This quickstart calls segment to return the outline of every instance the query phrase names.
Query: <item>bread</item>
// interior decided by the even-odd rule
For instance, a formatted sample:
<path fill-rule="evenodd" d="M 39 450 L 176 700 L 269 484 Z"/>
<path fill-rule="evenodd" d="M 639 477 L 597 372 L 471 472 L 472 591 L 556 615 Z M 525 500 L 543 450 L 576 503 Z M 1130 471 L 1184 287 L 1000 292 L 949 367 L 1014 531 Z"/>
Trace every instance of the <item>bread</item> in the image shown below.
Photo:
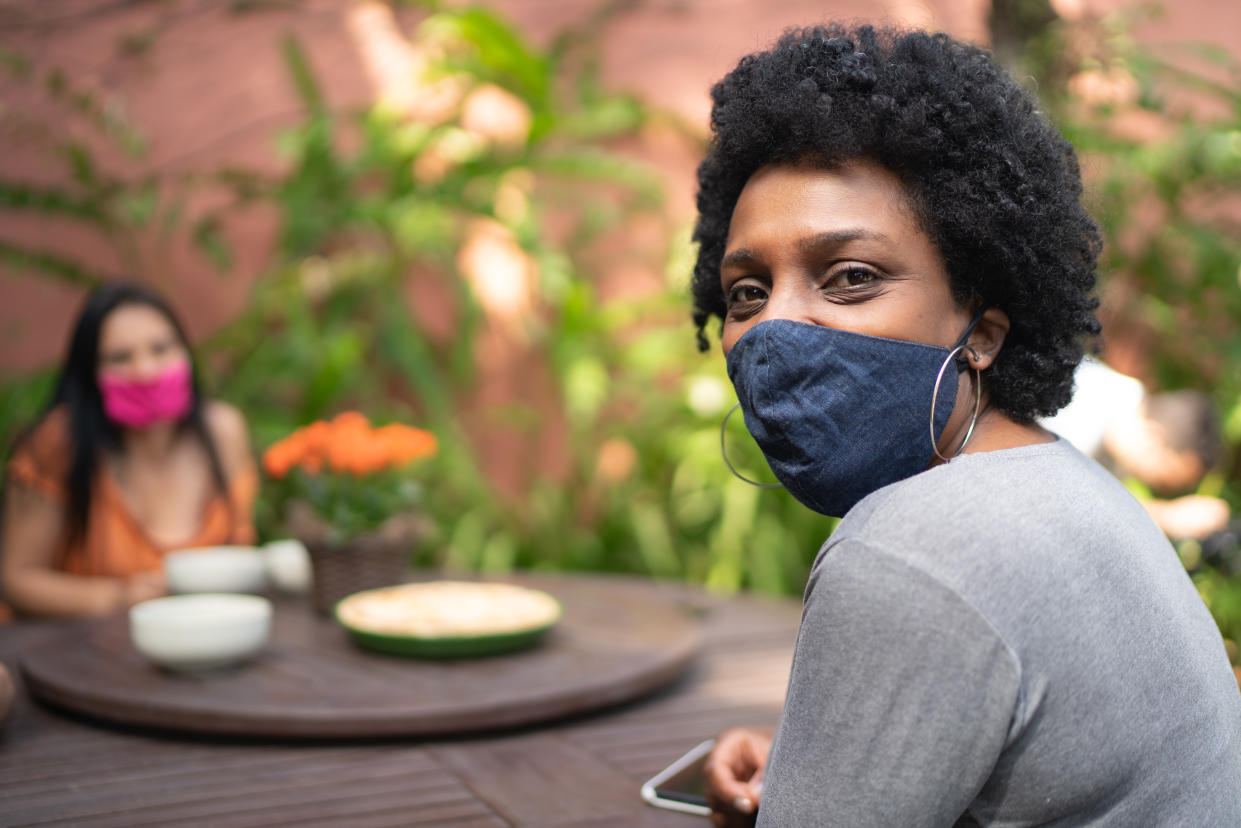
<path fill-rule="evenodd" d="M 548 627 L 559 619 L 562 608 L 553 597 L 540 591 L 503 583 L 439 581 L 426 583 L 408 584 L 356 593 L 342 600 L 336 608 L 336 616 L 343 625 L 357 631 L 382 635 L 428 638 L 459 638 L 517 633 Z"/>

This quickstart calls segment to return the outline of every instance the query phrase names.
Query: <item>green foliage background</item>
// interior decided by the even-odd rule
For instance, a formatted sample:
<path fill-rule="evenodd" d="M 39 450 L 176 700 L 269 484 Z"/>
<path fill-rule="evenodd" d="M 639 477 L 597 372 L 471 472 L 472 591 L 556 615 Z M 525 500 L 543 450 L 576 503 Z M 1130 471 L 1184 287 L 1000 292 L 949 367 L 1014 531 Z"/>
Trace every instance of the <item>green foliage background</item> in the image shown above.
<path fill-rule="evenodd" d="M 493 83 L 522 101 L 531 114 L 528 136 L 516 145 L 476 140 L 455 116 L 435 125 L 414 122 L 381 104 L 345 116 L 329 109 L 299 43 L 284 42 L 285 63 L 305 109 L 301 124 L 278 137 L 290 166 L 277 180 L 230 168 L 192 179 L 123 179 L 105 174 L 82 142 L 52 142 L 71 174 L 63 189 L 39 189 L 0 180 L 0 206 L 80 219 L 104 230 L 123 252 L 139 231 L 188 232 L 208 258 L 227 272 L 233 260 L 219 222 L 228 209 L 257 202 L 275 204 L 283 218 L 280 251 L 241 316 L 200 348 L 216 393 L 245 410 L 259 449 L 306 422 L 348 407 L 432 429 L 442 453 L 424 469 L 425 506 L 435 534 L 417 553 L 423 565 L 490 570 L 524 567 L 624 571 L 703 582 L 713 587 L 798 594 L 816 551 L 834 523 L 802 508 L 784 492 L 759 491 L 733 478 L 720 459 L 720 421 L 734 401 L 719 354 L 699 355 L 688 319 L 689 228 L 673 227 L 663 213 L 658 175 L 612 148 L 664 116 L 597 83 L 591 40 L 606 16 L 540 50 L 486 8 L 438 9 L 429 3 L 430 16 L 409 36 L 440 56 L 431 73 L 476 87 Z M 1121 310 L 1148 325 L 1152 362 L 1161 386 L 1209 388 L 1224 411 L 1232 464 L 1203 485 L 1238 508 L 1241 430 L 1241 231 L 1227 219 L 1205 218 L 1186 204 L 1241 191 L 1241 81 L 1236 64 L 1212 54 L 1217 81 L 1176 68 L 1135 47 L 1123 23 L 1094 31 L 1091 50 L 1071 46 L 1068 30 L 1053 25 L 1030 43 L 1025 57 L 1052 114 L 1086 158 L 1092 205 L 1108 239 L 1104 276 L 1126 287 L 1130 304 Z M 476 337 L 488 322 L 454 260 L 471 222 L 480 218 L 500 223 L 538 266 L 538 302 L 522 332 L 554 377 L 570 461 L 566 474 L 538 481 L 518 499 L 494 491 L 462 421 L 461 406 L 476 382 Z M 662 222 L 668 237 L 664 287 L 640 297 L 601 301 L 585 250 L 638 215 Z M 1170 125 L 1156 140 L 1125 139 L 1108 128 L 1109 104 L 1088 105 L 1068 94 L 1065 78 L 1082 67 L 1122 68 L 1140 87 L 1137 105 Z M 142 138 L 59 72 L 36 78 L 19 55 L 0 54 L 2 69 L 21 82 L 41 83 L 88 127 L 140 159 Z M 409 311 L 404 288 L 411 270 L 432 274 L 459 310 L 449 339 L 429 337 Z M 7 444 L 49 394 L 47 373 L 5 382 L 0 391 L 0 438 Z M 4 246 L 4 261 L 50 278 L 88 286 L 103 277 L 44 251 Z M 1203 571 L 1199 583 L 1227 634 L 1241 637 L 1241 587 L 1221 573 Z M 227 187 L 233 198 L 216 212 L 186 226 L 180 204 L 203 182 Z M 730 455 L 751 477 L 769 475 L 737 417 L 731 420 Z M 1218 104 L 1215 119 L 1195 118 L 1168 104 L 1189 90 Z M 428 183 L 410 173 L 426 155 L 448 153 L 453 161 L 444 176 Z M 284 532 L 272 498 L 262 498 L 256 515 L 261 532 L 271 538 Z M 1156 231 L 1131 238 L 1140 207 L 1153 203 L 1162 213 Z M 501 209 L 501 191 L 512 181 L 525 181 L 526 209 Z M 540 427 L 535 411 L 498 412 L 532 434 Z M 600 455 L 618 452 L 627 467 L 615 473 L 600 469 Z M 551 225 L 566 214 L 574 217 L 569 231 Z"/>
<path fill-rule="evenodd" d="M 1105 334 L 1143 344 L 1155 389 L 1195 388 L 1211 393 L 1221 414 L 1227 456 L 1223 464 L 1205 477 L 1196 493 L 1225 498 L 1236 519 L 1241 516 L 1241 198 L 1241 64 L 1224 50 L 1202 45 L 1139 42 L 1131 35 L 1136 25 L 1160 17 L 1159 7 L 1139 6 L 1092 21 L 1070 23 L 1052 20 L 1025 44 L 1018 75 L 1036 78 L 1040 96 L 1051 116 L 1081 155 L 1089 210 L 1101 226 L 1105 244 L 1100 270 L 1106 309 Z M 1226 638 L 1241 642 L 1241 578 L 1238 573 L 1203 564 L 1198 542 L 1189 540 L 1177 546 Z M 1074 73 L 1106 78 L 1111 88 L 1091 96 L 1071 82 Z"/>

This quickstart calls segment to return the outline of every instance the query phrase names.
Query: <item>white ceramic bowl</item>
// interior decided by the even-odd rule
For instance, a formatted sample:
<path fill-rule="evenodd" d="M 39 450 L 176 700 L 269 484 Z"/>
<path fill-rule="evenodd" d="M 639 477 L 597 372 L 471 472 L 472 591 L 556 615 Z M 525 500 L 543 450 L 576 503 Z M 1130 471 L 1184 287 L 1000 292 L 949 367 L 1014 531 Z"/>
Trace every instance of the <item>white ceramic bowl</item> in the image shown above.
<path fill-rule="evenodd" d="M 280 591 L 292 594 L 303 594 L 309 591 L 311 585 L 312 573 L 310 558 L 307 550 L 303 543 L 297 540 L 287 539 L 270 542 L 262 547 L 268 579 Z"/>
<path fill-rule="evenodd" d="M 272 606 L 268 599 L 253 595 L 204 593 L 160 598 L 140 603 L 132 607 L 129 612 L 131 638 L 137 650 L 153 662 L 168 669 L 182 671 L 208 670 L 237 663 L 257 653 L 266 643 L 270 634 Z"/>
<path fill-rule="evenodd" d="M 246 546 L 217 546 L 181 550 L 169 553 L 164 558 L 164 570 L 170 591 L 177 593 L 225 592 L 261 592 L 266 586 L 266 570 L 263 553 L 257 548 Z"/>

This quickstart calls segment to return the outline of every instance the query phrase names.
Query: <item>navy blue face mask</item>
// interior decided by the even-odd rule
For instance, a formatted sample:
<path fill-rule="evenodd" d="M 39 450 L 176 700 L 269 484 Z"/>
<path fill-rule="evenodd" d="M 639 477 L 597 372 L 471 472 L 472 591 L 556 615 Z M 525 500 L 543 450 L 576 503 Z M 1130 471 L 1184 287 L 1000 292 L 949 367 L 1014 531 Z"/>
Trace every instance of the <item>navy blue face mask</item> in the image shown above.
<path fill-rule="evenodd" d="M 871 336 L 785 319 L 763 321 L 745 333 L 730 350 L 726 362 L 747 426 L 779 481 L 805 506 L 824 515 L 841 517 L 868 493 L 926 470 L 956 402 L 958 370 L 941 373 L 952 353 L 963 345 L 982 313 L 977 315 L 953 349 Z M 939 376 L 945 376 L 932 406 L 932 402 Z"/>

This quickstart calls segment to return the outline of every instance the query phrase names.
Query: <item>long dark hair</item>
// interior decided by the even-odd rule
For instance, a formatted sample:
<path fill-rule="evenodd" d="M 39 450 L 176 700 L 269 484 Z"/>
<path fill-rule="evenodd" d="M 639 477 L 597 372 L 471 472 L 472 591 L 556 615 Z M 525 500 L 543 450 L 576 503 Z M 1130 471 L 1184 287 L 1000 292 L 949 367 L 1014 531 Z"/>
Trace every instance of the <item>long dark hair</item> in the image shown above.
<path fill-rule="evenodd" d="M 191 353 L 190 345 L 180 322 L 166 301 L 151 289 L 133 282 L 115 282 L 96 288 L 87 299 L 74 326 L 67 353 L 51 398 L 35 425 L 26 435 L 32 434 L 51 411 L 63 405 L 66 410 L 71 455 L 67 478 L 66 531 L 70 543 L 78 541 L 86 534 L 92 494 L 102 454 L 106 450 L 118 450 L 121 445 L 121 430 L 105 415 L 98 385 L 99 337 L 104 320 L 115 310 L 125 305 L 143 305 L 155 309 L 167 319 L 187 353 Z M 207 453 L 213 484 L 227 500 L 228 484 L 216 447 L 206 426 L 198 371 L 191 354 L 192 407 L 180 425 L 200 440 Z"/>

